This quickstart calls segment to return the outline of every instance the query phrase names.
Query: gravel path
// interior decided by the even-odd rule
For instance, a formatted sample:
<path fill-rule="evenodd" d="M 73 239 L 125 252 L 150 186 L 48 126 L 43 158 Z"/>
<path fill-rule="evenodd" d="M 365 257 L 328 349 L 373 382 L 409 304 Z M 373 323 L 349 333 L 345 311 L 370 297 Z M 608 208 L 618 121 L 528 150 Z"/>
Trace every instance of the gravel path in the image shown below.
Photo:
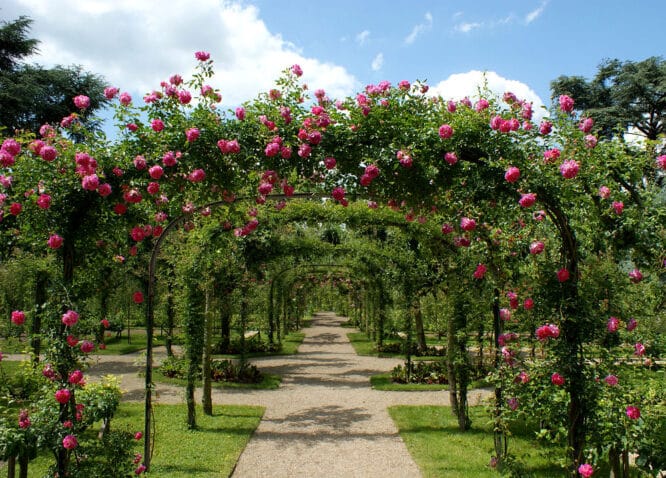
<path fill-rule="evenodd" d="M 236 478 L 273 477 L 419 477 L 420 473 L 400 437 L 386 409 L 392 405 L 448 405 L 448 392 L 388 392 L 371 390 L 369 379 L 371 375 L 387 372 L 404 360 L 398 359 L 357 356 L 345 335 L 349 330 L 339 326 L 346 319 L 331 313 L 320 313 L 313 317 L 312 326 L 304 329 L 305 338 L 296 355 L 253 359 L 262 372 L 282 375 L 282 383 L 278 390 L 229 390 L 213 389 L 213 404 L 230 404 L 259 405 L 266 409 L 258 428 L 240 458 L 232 476 Z M 137 374 L 143 369 L 139 356 L 99 356 L 89 372 L 92 380 L 106 374 L 113 374 L 120 378 L 124 401 L 143 401 L 144 379 Z M 156 383 L 153 402 L 165 404 L 184 403 L 183 388 Z M 489 393 L 485 391 L 470 391 L 469 404 L 478 404 Z M 165 356 L 163 348 L 155 350 L 155 363 Z M 202 400 L 199 389 L 196 400 Z"/>

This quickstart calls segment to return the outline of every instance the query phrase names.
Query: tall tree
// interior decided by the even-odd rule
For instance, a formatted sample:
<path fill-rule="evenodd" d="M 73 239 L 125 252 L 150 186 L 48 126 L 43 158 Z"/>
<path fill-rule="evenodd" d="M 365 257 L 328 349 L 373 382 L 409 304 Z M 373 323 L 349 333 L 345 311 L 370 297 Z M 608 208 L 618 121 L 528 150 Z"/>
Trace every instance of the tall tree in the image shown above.
<path fill-rule="evenodd" d="M 23 16 L 12 22 L 3 22 L 0 27 L 0 109 L 3 113 L 0 117 L 0 127 L 6 127 L 10 135 L 16 130 L 37 131 L 43 123 L 58 123 L 76 109 L 72 99 L 79 94 L 90 97 L 90 106 L 84 111 L 77 112 L 79 120 L 88 122 L 88 128 L 99 126 L 91 122 L 92 114 L 107 103 L 104 93 L 105 81 L 103 77 L 83 70 L 80 66 L 57 66 L 49 69 L 38 65 L 24 63 L 24 59 L 37 52 L 39 41 L 28 37 L 32 20 Z"/>
<path fill-rule="evenodd" d="M 609 138 L 620 130 L 634 128 L 648 139 L 655 140 L 666 131 L 666 62 L 660 57 L 651 57 L 639 62 L 623 61 L 615 59 L 603 61 L 598 67 L 597 75 L 590 81 L 581 76 L 562 76 L 551 82 L 551 94 L 553 99 L 565 93 L 575 99 L 577 109 L 593 118 L 602 136 Z"/>

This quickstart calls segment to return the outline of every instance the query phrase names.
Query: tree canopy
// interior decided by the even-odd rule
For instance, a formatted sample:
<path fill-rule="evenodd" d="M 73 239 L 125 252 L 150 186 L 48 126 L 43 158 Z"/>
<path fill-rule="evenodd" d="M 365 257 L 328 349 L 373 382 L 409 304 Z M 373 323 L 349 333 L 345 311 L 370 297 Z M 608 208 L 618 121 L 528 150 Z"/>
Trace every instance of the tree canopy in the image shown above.
<path fill-rule="evenodd" d="M 576 98 L 576 108 L 593 119 L 602 136 L 609 138 L 619 131 L 623 132 L 633 127 L 650 140 L 657 140 L 659 136 L 664 133 L 666 126 L 666 62 L 660 57 L 651 57 L 639 62 L 606 59 L 599 65 L 597 73 L 593 79 L 589 80 L 581 76 L 561 76 L 551 82 L 551 93 L 553 99 L 565 94 Z"/>
<path fill-rule="evenodd" d="M 29 38 L 29 30 L 32 23 L 32 19 L 22 16 L 11 22 L 4 21 L 0 27 L 0 108 L 2 112 L 0 119 L 0 127 L 5 127 L 11 135 L 16 129 L 37 132 L 40 126 L 47 123 L 58 123 L 75 119 L 85 121 L 92 117 L 93 113 L 108 102 L 104 96 L 105 79 L 101 76 L 84 70 L 79 66 L 56 66 L 52 68 L 46 68 L 39 65 L 26 63 L 25 59 L 38 51 L 39 40 Z M 70 115 L 73 97 L 85 94 L 90 100 L 90 105 L 83 111 L 75 113 L 75 117 Z"/>

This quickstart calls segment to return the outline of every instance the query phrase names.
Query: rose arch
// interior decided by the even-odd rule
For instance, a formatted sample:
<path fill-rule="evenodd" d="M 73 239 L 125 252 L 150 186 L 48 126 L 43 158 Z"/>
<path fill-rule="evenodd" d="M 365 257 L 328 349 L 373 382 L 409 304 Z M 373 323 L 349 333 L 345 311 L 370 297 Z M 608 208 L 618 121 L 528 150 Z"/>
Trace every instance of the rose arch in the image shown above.
<path fill-rule="evenodd" d="M 146 284 L 149 332 L 152 321 L 155 262 L 163 234 L 179 227 L 187 232 L 209 220 L 219 220 L 240 245 L 271 216 L 290 212 L 289 198 L 307 195 L 352 212 L 340 221 L 353 221 L 352 204 L 365 203 L 371 212 L 399 211 L 406 223 L 438 228 L 440 236 L 429 251 L 447 251 L 447 275 L 455 277 L 461 291 L 476 290 L 459 303 L 454 322 L 463 327 L 472 300 L 488 300 L 487 314 L 499 317 L 499 302 L 519 290 L 530 292 L 533 329 L 566 393 L 566 407 L 551 412 L 565 428 L 570 472 L 584 464 L 601 388 L 594 380 L 608 364 L 593 364 L 588 360 L 615 309 L 610 298 L 626 295 L 639 296 L 641 288 L 650 286 L 638 269 L 661 273 L 665 225 L 654 200 L 666 165 L 666 156 L 655 157 L 652 148 L 633 149 L 620 140 L 597 142 L 591 121 L 573 114 L 573 99 L 563 95 L 543 120 L 535 120 L 532 106 L 509 92 L 499 99 L 483 92 L 474 102 L 466 98 L 455 101 L 427 95 L 428 86 L 420 82 L 370 85 L 353 97 L 336 99 L 300 83 L 301 68 L 296 65 L 286 70 L 273 89 L 228 112 L 220 106 L 221 93 L 209 85 L 215 71 L 209 55 L 197 51 L 197 70 L 188 82 L 176 74 L 138 102 L 114 86 L 107 89 L 108 99 L 117 99 L 115 114 L 120 136 L 111 142 L 74 120 L 59 126 L 43 126 L 40 137 L 18 132 L 2 142 L 2 229 L 8 244 L 42 255 L 55 254 L 60 259 L 63 290 L 59 308 L 45 323 L 50 345 L 44 360 L 54 369 L 53 386 L 72 395 L 58 405 L 57 421 L 65 424 L 75 412 L 75 385 L 67 381 L 91 347 L 78 348 L 76 299 L 85 292 L 77 289 L 76 273 L 86 261 L 99 261 L 138 275 Z M 511 331 L 497 330 L 498 381 L 514 381 L 517 348 Z M 60 474 L 66 473 L 73 434 L 67 434 L 54 443 Z M 518 404 L 498 395 L 497 411 L 498 429 L 502 429 L 502 416 L 516 411 Z M 598 271 L 615 274 L 610 292 L 598 286 Z M 251 197 L 254 203 L 236 207 L 239 197 Z M 225 210 L 224 220 L 211 212 L 213 205 Z M 627 305 L 622 314 L 640 314 Z M 636 268 L 629 277 L 623 269 Z"/>

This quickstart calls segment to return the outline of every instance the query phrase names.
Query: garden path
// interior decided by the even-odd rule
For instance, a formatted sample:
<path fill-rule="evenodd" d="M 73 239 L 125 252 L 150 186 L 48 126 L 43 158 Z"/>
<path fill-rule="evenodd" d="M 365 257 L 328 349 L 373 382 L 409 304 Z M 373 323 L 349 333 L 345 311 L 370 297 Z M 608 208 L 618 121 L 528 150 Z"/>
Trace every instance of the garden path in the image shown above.
<path fill-rule="evenodd" d="M 448 392 L 390 392 L 371 390 L 369 379 L 372 374 L 385 373 L 404 361 L 398 359 L 357 356 L 346 335 L 350 330 L 339 325 L 347 319 L 328 312 L 314 315 L 311 327 L 303 329 L 305 338 L 296 355 L 252 359 L 263 372 L 282 375 L 282 383 L 278 390 L 213 390 L 213 404 L 239 404 L 264 406 L 266 410 L 258 428 L 240 458 L 232 476 L 236 478 L 280 477 L 419 477 L 420 473 L 400 437 L 386 407 L 399 404 L 416 405 L 448 405 Z M 102 357 L 91 370 L 92 376 L 113 373 L 121 378 L 121 387 L 125 390 L 124 401 L 143 401 L 143 379 L 137 376 L 138 366 L 133 368 L 131 356 Z M 183 403 L 183 388 L 156 383 L 155 403 Z M 480 403 L 487 391 L 470 391 L 470 404 Z M 161 358 L 159 348 L 155 360 Z M 196 400 L 201 398 L 199 389 Z"/>

